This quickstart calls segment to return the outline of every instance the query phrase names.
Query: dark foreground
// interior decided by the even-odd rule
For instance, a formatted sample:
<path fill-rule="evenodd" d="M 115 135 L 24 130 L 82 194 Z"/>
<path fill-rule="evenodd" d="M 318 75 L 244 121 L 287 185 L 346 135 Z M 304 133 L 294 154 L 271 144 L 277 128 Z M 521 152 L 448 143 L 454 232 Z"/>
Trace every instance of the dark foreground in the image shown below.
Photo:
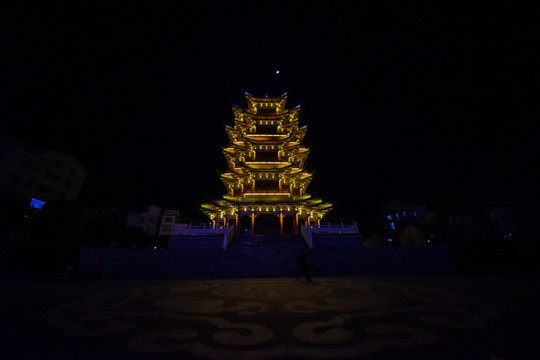
<path fill-rule="evenodd" d="M 536 275 L 530 273 L 495 276 L 389 277 L 316 278 L 310 284 L 293 278 L 194 280 L 119 282 L 64 282 L 60 280 L 16 279 L 4 276 L 0 290 L 1 308 L 0 359 L 476 359 L 540 359 L 538 334 L 540 300 Z"/>

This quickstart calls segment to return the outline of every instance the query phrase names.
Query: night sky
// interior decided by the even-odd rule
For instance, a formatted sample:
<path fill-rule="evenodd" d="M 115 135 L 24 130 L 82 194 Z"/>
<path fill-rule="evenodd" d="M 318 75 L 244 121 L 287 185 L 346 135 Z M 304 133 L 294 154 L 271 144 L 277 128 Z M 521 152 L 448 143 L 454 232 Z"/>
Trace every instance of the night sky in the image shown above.
<path fill-rule="evenodd" d="M 307 192 L 336 203 L 335 216 L 348 215 L 362 220 L 376 217 L 380 203 L 395 199 L 426 204 L 467 205 L 495 201 L 512 204 L 537 201 L 539 87 L 538 13 L 532 9 L 432 5 L 420 6 L 356 2 L 308 3 L 287 1 L 250 2 L 240 6 L 200 2 L 159 7 L 150 1 L 148 6 L 90 2 L 86 5 L 26 5 L 2 12 L 1 111 L 0 130 L 31 144 L 73 153 L 89 170 L 79 201 L 92 206 L 109 205 L 139 208 L 152 204 L 180 210 L 185 215 L 202 216 L 197 205 L 225 192 L 218 175 L 227 165 L 219 147 L 229 143 L 223 126 L 233 123 L 231 105 L 245 106 L 244 91 L 257 95 L 289 93 L 288 107 L 302 104 L 301 123 L 309 125 L 304 144 L 313 148 L 306 167 L 316 174 Z"/>

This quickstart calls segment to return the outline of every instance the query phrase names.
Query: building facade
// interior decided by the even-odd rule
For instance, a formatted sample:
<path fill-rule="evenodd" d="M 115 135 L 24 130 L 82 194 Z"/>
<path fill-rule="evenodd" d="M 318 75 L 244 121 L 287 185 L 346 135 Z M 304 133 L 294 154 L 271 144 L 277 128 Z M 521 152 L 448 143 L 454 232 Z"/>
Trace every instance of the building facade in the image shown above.
<path fill-rule="evenodd" d="M 85 167 L 71 154 L 45 149 L 34 148 L 4 134 L 0 134 L 0 199 L 24 200 L 35 207 L 39 207 L 45 202 L 55 200 L 63 200 L 76 201 L 87 173 Z"/>
<path fill-rule="evenodd" d="M 174 234 L 176 228 L 179 224 L 180 218 L 180 211 L 178 210 L 162 209 L 161 207 L 154 205 L 150 205 L 143 210 L 137 211 L 130 211 L 127 215 L 126 227 L 137 227 L 143 229 L 145 233 L 151 236 L 170 236 Z"/>
<path fill-rule="evenodd" d="M 289 232 L 298 233 L 300 224 L 318 223 L 332 208 L 332 204 L 313 197 L 305 191 L 314 175 L 306 170 L 306 162 L 310 149 L 302 143 L 308 127 L 299 125 L 300 105 L 288 110 L 285 106 L 287 99 L 286 93 L 278 97 L 258 97 L 245 93 L 247 108 L 233 106 L 234 126 L 225 125 L 230 144 L 222 149 L 229 169 L 220 176 L 227 190 L 221 199 L 201 205 L 201 210 L 217 225 L 227 225 L 236 224 L 236 232 L 267 233 L 282 233 Z"/>
<path fill-rule="evenodd" d="M 127 217 L 126 226 L 129 227 L 138 227 L 143 229 L 145 233 L 151 236 L 156 236 L 160 229 L 160 222 L 163 209 L 155 205 L 150 205 L 142 211 L 133 211 L 128 213 Z"/>
<path fill-rule="evenodd" d="M 404 245 L 420 245 L 431 241 L 422 230 L 425 223 L 425 218 L 428 213 L 425 205 L 410 204 L 397 201 L 393 201 L 380 205 L 380 211 L 384 218 L 384 229 L 380 230 L 389 243 Z"/>
<path fill-rule="evenodd" d="M 158 236 L 170 236 L 174 234 L 175 226 L 179 223 L 180 217 L 180 210 L 164 210 L 161 217 L 160 227 Z"/>

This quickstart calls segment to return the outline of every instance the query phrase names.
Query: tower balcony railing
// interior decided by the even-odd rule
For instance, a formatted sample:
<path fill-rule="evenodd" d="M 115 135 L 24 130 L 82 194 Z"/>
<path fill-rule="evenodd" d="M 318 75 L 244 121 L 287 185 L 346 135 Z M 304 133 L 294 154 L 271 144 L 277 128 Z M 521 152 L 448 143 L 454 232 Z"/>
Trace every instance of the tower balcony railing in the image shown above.
<path fill-rule="evenodd" d="M 262 191 L 256 191 L 252 192 L 248 192 L 244 193 L 244 196 L 249 197 L 265 196 L 269 196 L 273 197 L 275 196 L 284 197 L 288 197 L 292 196 L 290 192 Z"/>
<path fill-rule="evenodd" d="M 288 159 L 286 160 L 277 160 L 279 161 L 273 160 L 269 161 L 249 160 L 245 161 L 245 164 L 250 165 L 286 165 L 290 164 L 289 160 Z"/>
<path fill-rule="evenodd" d="M 281 137 L 285 137 L 289 135 L 288 133 L 279 133 L 275 134 L 267 133 L 260 133 L 252 132 L 254 133 L 249 133 L 244 136 L 251 138 L 252 137 L 271 137 L 276 138 Z"/>
<path fill-rule="evenodd" d="M 291 165 L 291 162 L 287 161 L 251 161 L 247 160 L 244 164 L 249 167 L 253 169 L 283 169 Z"/>
<path fill-rule="evenodd" d="M 312 195 L 306 194 L 299 196 L 294 196 L 289 193 L 282 193 L 285 194 L 290 194 L 288 195 L 280 195 L 282 196 L 274 195 L 268 195 L 272 193 L 262 193 L 266 195 L 255 195 L 258 193 L 249 193 L 250 194 L 254 194 L 250 196 L 246 196 L 248 193 L 244 193 L 242 196 L 238 196 L 224 195 L 223 198 L 230 201 L 237 202 L 246 202 L 269 201 L 279 201 L 296 202 L 308 200 L 312 197 L 310 196 Z"/>

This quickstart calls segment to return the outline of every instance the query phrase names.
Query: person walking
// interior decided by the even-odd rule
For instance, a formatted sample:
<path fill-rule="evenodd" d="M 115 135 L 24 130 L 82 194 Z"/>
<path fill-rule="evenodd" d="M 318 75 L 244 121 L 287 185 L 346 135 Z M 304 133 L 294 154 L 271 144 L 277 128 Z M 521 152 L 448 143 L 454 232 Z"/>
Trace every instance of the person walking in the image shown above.
<path fill-rule="evenodd" d="M 306 248 L 302 248 L 299 257 L 299 261 L 300 269 L 296 276 L 296 280 L 299 281 L 299 277 L 303 275 L 305 275 L 306 279 L 307 282 L 311 282 L 312 280 L 309 275 L 309 271 L 307 263 L 307 255 L 305 249 Z"/>

